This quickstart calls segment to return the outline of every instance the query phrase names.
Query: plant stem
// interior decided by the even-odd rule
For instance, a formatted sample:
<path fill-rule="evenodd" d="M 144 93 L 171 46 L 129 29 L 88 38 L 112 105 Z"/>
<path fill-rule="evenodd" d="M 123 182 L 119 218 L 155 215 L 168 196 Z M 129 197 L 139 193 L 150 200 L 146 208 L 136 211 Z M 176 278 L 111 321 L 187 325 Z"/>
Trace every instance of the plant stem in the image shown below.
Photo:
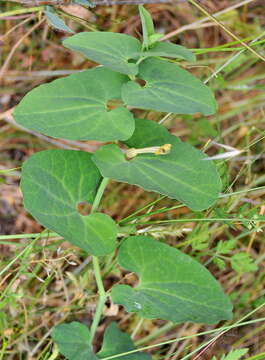
<path fill-rule="evenodd" d="M 99 204 L 103 195 L 105 189 L 108 183 L 109 179 L 104 177 L 97 191 L 96 197 L 95 198 L 91 209 L 91 213 L 93 213 L 97 211 Z"/>
<path fill-rule="evenodd" d="M 98 257 L 93 256 L 92 258 L 94 270 L 95 277 L 99 293 L 99 298 L 97 306 L 95 315 L 94 316 L 90 331 L 91 333 L 91 337 L 90 342 L 92 346 L 92 344 L 96 331 L 98 325 L 100 321 L 101 316 L 106 299 L 107 296 L 105 291 L 100 272 L 100 269 Z"/>
<path fill-rule="evenodd" d="M 91 347 L 97 328 L 97 327 L 100 321 L 101 316 L 106 299 L 107 295 L 106 294 L 101 276 L 99 261 L 98 257 L 94 256 L 92 258 L 95 277 L 98 289 L 99 295 L 99 299 L 97 305 L 96 312 L 94 316 L 90 331 L 91 332 L 91 336 L 90 341 Z M 105 189 L 108 183 L 109 179 L 104 177 L 98 189 L 91 209 L 91 213 L 93 213 L 97 211 L 98 207 L 103 195 Z"/>

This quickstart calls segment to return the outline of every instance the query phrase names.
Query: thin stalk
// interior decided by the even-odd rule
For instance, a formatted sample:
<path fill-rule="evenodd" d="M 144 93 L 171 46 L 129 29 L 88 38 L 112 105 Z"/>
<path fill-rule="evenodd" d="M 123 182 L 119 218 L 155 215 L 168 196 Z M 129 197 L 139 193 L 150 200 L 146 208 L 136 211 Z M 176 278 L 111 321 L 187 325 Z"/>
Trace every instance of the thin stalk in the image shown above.
<path fill-rule="evenodd" d="M 16 243 L 12 242 L 12 245 L 18 247 L 25 247 L 25 244 L 21 243 Z M 0 241 L 0 245 L 6 245 L 10 246 L 11 242 L 10 244 L 10 241 Z"/>
<path fill-rule="evenodd" d="M 93 261 L 93 265 L 95 277 L 98 289 L 99 294 L 99 298 L 96 310 L 95 316 L 94 316 L 90 331 L 91 335 L 90 343 L 92 344 L 98 325 L 100 321 L 101 315 L 102 314 L 105 303 L 107 297 L 102 280 L 100 272 L 100 269 L 98 257 L 93 256 L 92 261 Z"/>
<path fill-rule="evenodd" d="M 97 328 L 100 321 L 104 306 L 107 296 L 104 287 L 101 275 L 100 266 L 98 257 L 94 256 L 92 258 L 94 272 L 97 286 L 99 295 L 99 299 L 97 305 L 96 312 L 94 316 L 90 331 L 91 332 L 91 336 L 90 341 L 91 346 L 96 333 Z M 94 201 L 92 206 L 91 213 L 93 213 L 97 211 L 98 207 L 103 195 L 105 189 L 108 183 L 109 179 L 104 177 L 97 191 L 97 193 Z"/>
<path fill-rule="evenodd" d="M 203 218 L 190 218 L 176 219 L 160 220 L 143 222 L 139 222 L 135 223 L 136 226 L 145 225 L 160 224 L 175 223 L 196 222 L 219 222 L 224 221 L 234 223 L 238 223 L 240 224 L 245 222 L 252 223 L 256 223 L 262 221 L 264 221 L 265 218 L 263 218 L 260 216 L 261 217 L 253 218 Z"/>
<path fill-rule="evenodd" d="M 222 51 L 232 51 L 230 50 L 237 51 L 241 51 L 243 48 L 245 51 L 245 47 L 242 46 L 238 47 L 231 47 L 239 43 L 238 41 L 234 41 L 232 42 L 231 42 L 216 46 L 217 47 L 205 48 L 192 48 L 190 49 L 191 51 L 196 53 L 197 54 L 203 54 L 208 52 L 217 51 L 215 52 Z M 263 43 L 265 40 L 256 40 L 255 35 L 254 37 L 253 35 L 248 37 L 240 40 L 245 41 L 251 41 L 250 46 L 255 46 Z M 260 35 L 259 38 L 261 37 Z"/>
<path fill-rule="evenodd" d="M 104 177 L 97 191 L 97 193 L 91 209 L 91 213 L 93 213 L 97 211 L 99 204 L 103 195 L 105 189 L 108 183 L 109 179 Z"/>
<path fill-rule="evenodd" d="M 257 187 L 249 189 L 240 190 L 235 192 L 229 193 L 220 194 L 219 197 L 220 198 L 224 198 L 232 196 L 235 196 L 239 194 L 242 194 L 254 191 L 257 191 L 265 189 L 265 186 L 259 186 L 261 187 Z"/>
<path fill-rule="evenodd" d="M 40 237 L 38 238 L 47 237 L 62 237 L 56 233 L 47 233 L 47 230 L 42 231 L 44 232 L 36 233 L 19 234 L 9 235 L 0 235 L 0 240 L 16 239 L 20 239 L 29 238 L 31 241 L 33 238 Z M 10 245 L 10 242 L 9 243 Z"/>
<path fill-rule="evenodd" d="M 154 205 L 163 199 L 167 197 L 166 196 L 162 196 L 155 200 L 150 203 L 149 203 L 136 211 L 125 218 L 124 218 L 118 223 L 120 224 L 124 222 L 127 222 L 137 214 L 142 211 Z"/>
<path fill-rule="evenodd" d="M 0 13 L 0 18 L 4 18 L 6 17 L 20 15 L 20 14 L 36 12 L 42 11 L 44 10 L 44 6 L 39 6 L 35 7 L 27 8 L 18 9 L 10 11 L 5 12 L 1 14 Z"/>
<path fill-rule="evenodd" d="M 134 220 L 139 219 L 152 216 L 153 215 L 160 214 L 164 212 L 166 212 L 180 208 L 185 207 L 185 205 L 181 204 L 179 205 L 178 205 L 168 208 L 165 207 L 152 212 L 151 212 L 141 215 L 136 216 L 132 218 L 130 216 L 130 219 L 126 221 L 126 223 L 129 222 L 136 221 Z M 123 222 L 124 219 L 119 223 Z"/>

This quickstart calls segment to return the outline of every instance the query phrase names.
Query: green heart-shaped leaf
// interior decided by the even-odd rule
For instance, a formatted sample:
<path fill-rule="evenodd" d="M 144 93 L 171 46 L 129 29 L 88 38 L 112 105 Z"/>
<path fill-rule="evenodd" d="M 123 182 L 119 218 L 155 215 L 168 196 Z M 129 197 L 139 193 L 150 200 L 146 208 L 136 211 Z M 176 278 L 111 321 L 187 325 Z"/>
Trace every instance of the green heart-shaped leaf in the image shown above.
<path fill-rule="evenodd" d="M 181 114 L 192 114 L 200 112 L 205 115 L 210 115 L 216 112 L 216 103 L 212 91 L 198 79 L 188 72 L 177 65 L 164 60 L 153 58 L 148 58 L 139 64 L 139 72 L 137 77 L 145 81 L 145 86 L 141 87 L 138 83 L 131 81 L 123 85 L 122 90 L 122 100 L 129 106 L 144 109 L 150 109 L 165 112 L 171 112 Z"/>
<path fill-rule="evenodd" d="M 123 305 L 128 312 L 136 312 L 142 317 L 151 319 L 158 318 L 175 322 L 183 322 L 190 321 L 198 323 L 215 323 L 221 320 L 227 320 L 232 318 L 232 306 L 230 300 L 224 293 L 220 285 L 214 278 L 209 271 L 192 258 L 176 249 L 155 240 L 150 237 L 140 236 L 128 237 L 123 243 L 119 251 L 118 260 L 119 264 L 126 269 L 137 273 L 140 278 L 140 283 L 135 289 L 127 285 L 115 285 L 112 290 L 111 295 L 114 302 Z"/>
<path fill-rule="evenodd" d="M 123 332 L 118 328 L 117 324 L 113 322 L 109 325 L 105 331 L 104 336 L 103 344 L 101 350 L 96 355 L 101 359 L 107 357 L 114 356 L 119 354 L 128 352 L 136 349 L 129 335 Z M 119 360 L 151 360 L 151 355 L 141 352 L 136 352 L 131 354 L 118 357 Z"/>
<path fill-rule="evenodd" d="M 163 126 L 148 120 L 136 120 L 136 129 L 134 134 L 126 143 L 129 147 L 142 148 L 153 146 L 160 146 L 166 144 L 171 144 L 172 146 L 170 153 L 166 155 L 144 154 L 139 155 L 130 161 L 126 160 L 125 155 L 117 145 L 112 144 L 104 146 L 98 149 L 93 157 L 93 160 L 104 177 L 109 177 L 122 182 L 138 185 L 149 191 L 154 191 L 168 196 L 171 198 L 181 201 L 192 209 L 197 211 L 205 209 L 211 206 L 216 200 L 221 189 L 221 181 L 215 166 L 211 161 L 202 161 L 206 157 L 203 153 L 186 143 L 181 142 L 177 137 L 170 135 Z"/>
<path fill-rule="evenodd" d="M 79 151 L 63 150 L 49 150 L 36 153 L 27 160 L 23 165 L 21 186 L 24 198 L 24 204 L 26 209 L 44 226 L 56 232 L 75 245 L 96 256 L 100 256 L 110 253 L 115 249 L 115 245 L 117 233 L 117 227 L 114 221 L 108 216 L 104 214 L 96 213 L 86 216 L 82 216 L 78 211 L 78 204 L 85 202 L 91 204 L 94 199 L 96 191 L 102 179 L 97 168 L 91 160 L 91 154 Z"/>
<path fill-rule="evenodd" d="M 134 130 L 134 119 L 129 110 L 122 106 L 120 106 L 112 110 L 108 110 L 107 105 L 110 100 L 121 98 L 121 86 L 128 81 L 128 77 L 124 75 L 116 73 L 103 67 L 97 68 L 85 71 L 42 85 L 34 89 L 26 95 L 16 109 L 14 113 L 15 118 L 18 123 L 27 128 L 38 131 L 50 136 L 75 140 L 98 140 L 102 141 L 121 140 L 128 139 L 132 134 Z"/>
<path fill-rule="evenodd" d="M 72 322 L 68 324 L 61 324 L 55 327 L 52 332 L 52 337 L 55 342 L 58 345 L 60 353 L 61 353 L 69 360 L 96 360 L 98 359 L 93 352 L 90 342 L 91 339 L 89 330 L 85 325 L 78 322 Z"/>
<path fill-rule="evenodd" d="M 90 59 L 111 69 L 118 72 L 129 75 L 136 75 L 138 72 L 138 67 L 134 62 L 130 62 L 137 58 L 141 48 L 141 43 L 135 38 L 125 34 L 114 33 L 110 32 L 82 32 L 66 39 L 62 42 L 64 46 L 73 50 L 80 52 Z"/>
<path fill-rule="evenodd" d="M 168 42 L 166 42 L 158 41 L 154 46 L 147 50 L 142 53 L 142 55 L 146 57 L 155 56 L 172 58 L 176 58 L 185 60 L 189 62 L 195 62 L 196 60 L 196 56 L 188 49 L 182 46 Z"/>

